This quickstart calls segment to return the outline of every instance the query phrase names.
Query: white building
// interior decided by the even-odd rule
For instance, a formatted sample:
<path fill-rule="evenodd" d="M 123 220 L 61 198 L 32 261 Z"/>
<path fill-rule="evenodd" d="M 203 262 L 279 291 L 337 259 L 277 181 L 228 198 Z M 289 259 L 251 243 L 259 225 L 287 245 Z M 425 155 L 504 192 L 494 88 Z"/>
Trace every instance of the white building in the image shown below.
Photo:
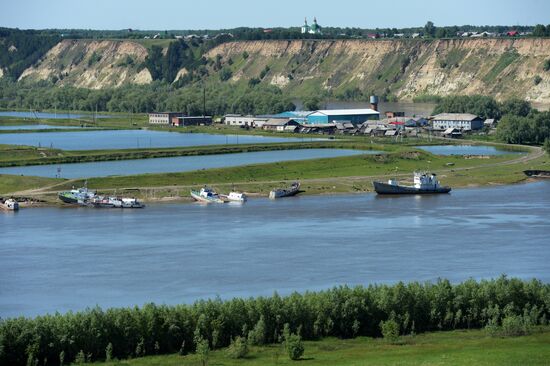
<path fill-rule="evenodd" d="M 483 119 L 474 114 L 464 113 L 441 113 L 430 118 L 432 122 L 432 128 L 436 130 L 446 130 L 450 128 L 455 128 L 461 130 L 477 130 L 483 128 Z"/>

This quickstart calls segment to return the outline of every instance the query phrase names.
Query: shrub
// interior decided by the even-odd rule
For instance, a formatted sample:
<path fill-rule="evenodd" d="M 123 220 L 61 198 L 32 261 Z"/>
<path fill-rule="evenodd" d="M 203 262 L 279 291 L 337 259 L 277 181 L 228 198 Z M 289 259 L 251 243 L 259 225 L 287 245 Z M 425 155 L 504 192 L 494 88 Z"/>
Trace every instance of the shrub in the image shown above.
<path fill-rule="evenodd" d="M 399 339 L 399 325 L 395 320 L 391 319 L 389 320 L 380 322 L 380 326 L 383 337 L 387 342 L 392 343 L 396 343 Z"/>
<path fill-rule="evenodd" d="M 246 60 L 249 56 L 248 52 L 244 51 L 242 54 L 243 59 L 244 59 Z"/>
<path fill-rule="evenodd" d="M 253 345 L 261 345 L 265 344 L 266 340 L 266 327 L 265 323 L 264 316 L 262 315 L 257 323 L 254 328 L 254 329 L 249 332 L 248 337 L 248 342 Z"/>
<path fill-rule="evenodd" d="M 544 72 L 545 71 L 550 71 L 550 59 L 546 59 L 543 65 Z"/>
<path fill-rule="evenodd" d="M 538 75 L 536 75 L 533 80 L 534 85 L 536 85 L 540 84 L 540 83 L 542 80 L 542 78 Z"/>
<path fill-rule="evenodd" d="M 197 342 L 196 353 L 198 355 L 203 366 L 206 366 L 208 363 L 209 352 L 210 350 L 208 341 L 204 339 L 201 339 Z"/>
<path fill-rule="evenodd" d="M 305 349 L 302 340 L 300 336 L 296 334 L 289 334 L 285 341 L 285 346 L 290 359 L 292 360 L 296 360 L 300 359 L 303 354 Z"/>
<path fill-rule="evenodd" d="M 245 357 L 248 353 L 248 346 L 247 341 L 244 337 L 237 336 L 231 343 L 227 350 L 227 355 L 229 358 L 236 359 L 240 359 Z"/>
<path fill-rule="evenodd" d="M 501 333 L 503 336 L 507 336 L 509 337 L 527 335 L 530 331 L 530 327 L 523 317 L 514 315 L 511 315 L 504 318 L 502 322 Z"/>
<path fill-rule="evenodd" d="M 233 75 L 231 70 L 227 68 L 223 68 L 220 73 L 220 79 L 221 81 L 225 81 L 229 80 L 232 76 Z"/>
<path fill-rule="evenodd" d="M 109 343 L 106 348 L 105 354 L 106 354 L 105 358 L 107 362 L 112 360 L 113 358 L 113 347 L 112 343 Z"/>
<path fill-rule="evenodd" d="M 80 350 L 76 356 L 74 364 L 80 365 L 86 363 L 86 357 L 83 350 Z"/>

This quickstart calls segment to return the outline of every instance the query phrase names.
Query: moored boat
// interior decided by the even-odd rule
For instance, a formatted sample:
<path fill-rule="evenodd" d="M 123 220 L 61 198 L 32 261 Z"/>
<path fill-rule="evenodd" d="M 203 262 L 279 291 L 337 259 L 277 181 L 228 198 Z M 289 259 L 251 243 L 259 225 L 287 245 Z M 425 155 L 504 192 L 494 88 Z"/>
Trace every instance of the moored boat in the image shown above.
<path fill-rule="evenodd" d="M 413 186 L 401 185 L 395 179 L 391 179 L 386 183 L 373 181 L 374 190 L 379 194 L 397 195 L 402 194 L 441 194 L 450 192 L 451 188 L 447 186 L 441 186 L 435 174 L 431 174 L 419 172 L 414 172 L 414 182 Z"/>
<path fill-rule="evenodd" d="M 14 199 L 10 198 L 3 201 L 0 201 L 0 208 L 7 211 L 18 211 L 19 209 L 19 203 Z"/>
<path fill-rule="evenodd" d="M 277 189 L 270 191 L 269 198 L 272 199 L 293 196 L 299 193 L 300 183 L 298 182 L 294 182 L 289 188 L 285 188 Z"/>
<path fill-rule="evenodd" d="M 524 173 L 526 175 L 529 177 L 536 178 L 550 178 L 550 171 L 546 170 L 525 170 Z"/>
<path fill-rule="evenodd" d="M 95 192 L 91 191 L 85 186 L 85 187 L 70 190 L 70 191 L 58 192 L 58 198 L 64 202 L 71 204 L 82 204 L 92 199 L 96 196 Z"/>
<path fill-rule="evenodd" d="M 247 196 L 243 193 L 233 191 L 226 195 L 220 195 L 221 198 L 227 201 L 232 202 L 238 202 L 242 203 L 246 202 L 247 198 Z"/>
<path fill-rule="evenodd" d="M 206 203 L 225 203 L 226 201 L 212 189 L 207 187 L 203 187 L 200 191 L 192 190 L 190 192 L 191 195 L 196 201 Z"/>

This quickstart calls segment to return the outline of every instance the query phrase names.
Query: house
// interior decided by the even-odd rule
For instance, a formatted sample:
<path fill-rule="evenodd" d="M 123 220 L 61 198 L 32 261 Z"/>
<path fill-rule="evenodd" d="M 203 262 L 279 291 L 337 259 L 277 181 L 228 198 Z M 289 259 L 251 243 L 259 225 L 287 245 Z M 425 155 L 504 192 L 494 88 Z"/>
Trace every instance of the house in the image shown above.
<path fill-rule="evenodd" d="M 186 115 L 182 112 L 151 112 L 153 113 L 149 113 L 149 123 L 151 124 L 164 125 L 173 125 L 171 124 L 177 123 L 177 118 L 179 117 L 183 117 Z"/>
<path fill-rule="evenodd" d="M 272 118 L 268 120 L 263 124 L 262 129 L 267 130 L 280 132 L 284 132 L 287 126 L 294 126 L 295 128 L 294 130 L 301 125 L 293 119 L 285 118 Z"/>
<path fill-rule="evenodd" d="M 455 128 L 461 130 L 480 130 L 483 126 L 483 119 L 473 114 L 465 113 L 442 113 L 435 116 L 430 117 L 433 130 L 445 130 L 449 128 Z"/>
<path fill-rule="evenodd" d="M 378 120 L 379 116 L 379 112 L 372 109 L 338 109 L 334 110 L 319 110 L 309 114 L 307 117 L 307 124 L 317 124 L 341 122 L 348 122 L 354 125 L 359 125 L 369 120 Z"/>
<path fill-rule="evenodd" d="M 509 31 L 505 34 L 510 37 L 514 37 L 519 36 L 519 32 L 517 31 Z"/>
<path fill-rule="evenodd" d="M 250 115 L 245 116 L 238 114 L 228 114 L 223 117 L 224 124 L 232 126 L 246 127 L 251 128 L 257 128 L 255 127 L 261 128 L 264 123 L 268 121 L 268 118 L 263 118 Z"/>
<path fill-rule="evenodd" d="M 494 119 L 486 119 L 484 122 L 484 127 L 492 128 L 496 128 L 498 122 Z"/>

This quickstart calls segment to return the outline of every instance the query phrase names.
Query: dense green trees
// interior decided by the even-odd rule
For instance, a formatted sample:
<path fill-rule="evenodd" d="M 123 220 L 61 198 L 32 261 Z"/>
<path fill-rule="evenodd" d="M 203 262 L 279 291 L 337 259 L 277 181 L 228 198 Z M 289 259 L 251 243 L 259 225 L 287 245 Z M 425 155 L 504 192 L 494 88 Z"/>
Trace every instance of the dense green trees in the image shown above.
<path fill-rule="evenodd" d="M 45 32 L 30 30 L 23 31 L 18 29 L 0 28 L 0 68 L 4 69 L 7 76 L 15 80 L 22 74 L 24 70 L 36 62 L 52 47 L 62 38 L 58 35 L 52 34 Z"/>
<path fill-rule="evenodd" d="M 533 112 L 526 117 L 511 115 L 505 115 L 500 122 L 497 128 L 497 136 L 499 139 L 508 143 L 519 144 L 542 144 L 548 139 L 550 139 L 550 112 Z"/>
<path fill-rule="evenodd" d="M 460 95 L 456 96 L 450 96 L 441 98 L 438 102 L 434 110 L 433 114 L 444 113 L 471 113 L 479 116 L 483 118 L 500 118 L 502 113 L 499 105 L 494 98 L 488 96 L 476 95 L 467 96 L 465 95 Z"/>
<path fill-rule="evenodd" d="M 191 115 L 199 115 L 203 113 L 203 91 L 200 85 L 177 88 L 169 83 L 155 82 L 149 85 L 128 85 L 120 88 L 96 90 L 70 87 L 54 88 L 48 83 L 28 85 L 4 81 L 0 81 L 0 107 L 10 109 L 31 109 L 35 110 L 56 109 L 60 113 L 64 110 L 105 111 L 112 112 L 147 112 L 167 110 L 182 111 Z M 225 84 L 206 87 L 206 114 L 221 115 L 228 113 L 259 114 L 277 113 L 296 109 L 289 96 L 283 94 L 278 87 L 266 85 L 257 85 L 253 86 L 245 85 L 237 86 Z"/>
<path fill-rule="evenodd" d="M 251 329 L 265 328 L 265 343 L 274 343 L 285 339 L 284 334 L 293 334 L 301 339 L 314 339 L 327 336 L 344 337 L 381 335 L 380 323 L 390 319 L 396 323 L 399 334 L 425 331 L 483 327 L 488 324 L 501 325 L 505 317 L 516 316 L 531 324 L 547 324 L 550 314 L 550 285 L 535 280 L 524 281 L 502 277 L 495 280 L 477 282 L 471 279 L 455 286 L 445 280 L 425 284 L 417 283 L 360 287 L 340 287 L 320 292 L 309 292 L 282 297 L 277 295 L 247 299 L 199 301 L 192 305 L 160 306 L 150 304 L 140 307 L 102 310 L 96 307 L 82 312 L 41 316 L 32 318 L 0 319 L 0 365 L 26 365 L 28 360 L 51 365 L 58 364 L 62 351 L 65 363 L 73 362 L 77 359 L 101 360 L 106 358 L 108 348 L 111 357 L 121 359 L 143 355 L 178 352 L 184 354 L 197 349 L 207 357 L 208 349 L 227 346 L 239 336 L 242 344 Z"/>

